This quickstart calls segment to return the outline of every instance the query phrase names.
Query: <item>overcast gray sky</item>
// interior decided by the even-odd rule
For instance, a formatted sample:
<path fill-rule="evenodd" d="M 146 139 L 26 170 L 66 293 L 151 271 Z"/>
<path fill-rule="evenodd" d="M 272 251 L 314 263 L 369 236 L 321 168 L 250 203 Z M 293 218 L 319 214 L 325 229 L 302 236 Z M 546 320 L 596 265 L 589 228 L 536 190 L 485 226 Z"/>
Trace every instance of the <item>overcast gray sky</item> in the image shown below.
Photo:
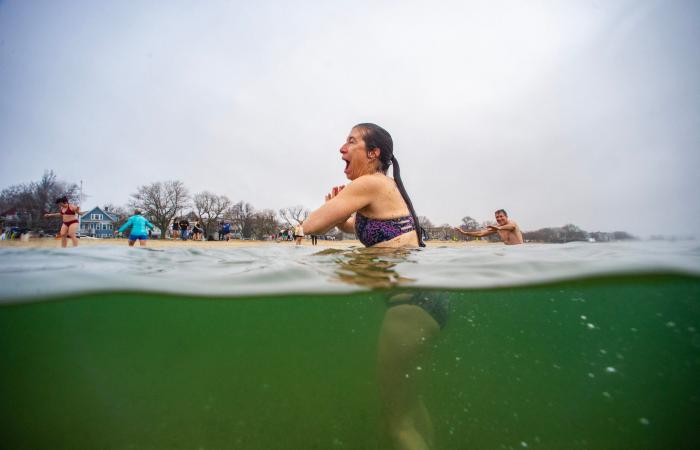
<path fill-rule="evenodd" d="M 208 190 L 252 203 L 257 209 L 301 205 L 315 209 L 331 186 L 346 183 L 338 150 L 353 124 L 369 121 L 380 124 L 392 134 L 404 182 L 418 212 L 436 223 L 459 224 L 464 215 L 491 220 L 495 209 L 504 208 L 527 230 L 573 223 L 589 231 L 626 230 L 643 237 L 653 233 L 695 234 L 700 220 L 700 2 L 627 0 L 563 1 L 227 1 L 109 2 L 53 1 L 0 1 L 0 187 L 39 179 L 45 169 L 53 169 L 61 179 L 84 183 L 88 197 L 83 208 L 106 203 L 125 204 L 139 185 L 170 178 L 184 181 L 191 192 Z"/>

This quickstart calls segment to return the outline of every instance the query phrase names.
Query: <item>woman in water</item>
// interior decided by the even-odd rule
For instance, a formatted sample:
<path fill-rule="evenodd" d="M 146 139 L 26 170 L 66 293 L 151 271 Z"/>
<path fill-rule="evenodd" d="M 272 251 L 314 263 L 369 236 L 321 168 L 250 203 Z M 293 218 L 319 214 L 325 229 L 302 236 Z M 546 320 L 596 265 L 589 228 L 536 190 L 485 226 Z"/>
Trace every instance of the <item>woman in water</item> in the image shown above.
<path fill-rule="evenodd" d="M 419 232 L 419 223 L 410 199 L 401 181 L 398 162 L 393 153 L 393 142 L 389 133 L 378 125 L 365 123 L 354 126 L 340 150 L 345 166 L 344 174 L 352 182 L 345 186 L 334 187 L 325 199 L 325 204 L 312 213 L 295 231 L 298 243 L 305 234 L 323 234 L 335 226 L 348 233 L 355 233 L 360 241 L 367 247 L 407 248 L 424 246 Z M 409 292 L 391 296 L 387 299 L 388 308 L 379 333 L 377 373 L 387 434 L 395 449 L 428 449 L 433 447 L 433 433 L 430 417 L 419 394 L 418 383 L 421 373 L 416 371 L 446 320 L 447 302 L 424 294 Z M 393 164 L 393 179 L 385 174 Z"/>
<path fill-rule="evenodd" d="M 63 248 L 67 247 L 67 240 L 69 236 L 75 248 L 78 246 L 78 240 L 76 236 L 79 225 L 79 215 L 81 215 L 80 208 L 76 205 L 70 204 L 66 196 L 56 199 L 55 203 L 58 204 L 60 213 L 48 213 L 43 216 L 47 218 L 61 216 L 63 222 L 60 230 L 61 244 Z"/>
<path fill-rule="evenodd" d="M 401 181 L 398 163 L 393 154 L 393 142 L 389 133 L 377 125 L 369 123 L 365 123 L 354 126 L 340 150 L 341 157 L 345 164 L 345 175 L 352 183 L 334 187 L 326 197 L 326 203 L 311 214 L 298 229 L 297 238 L 306 234 L 322 234 L 336 226 L 346 233 L 355 233 L 360 241 L 367 247 L 413 247 L 424 246 L 418 233 L 419 223 L 410 199 Z M 388 168 L 393 165 L 393 179 L 386 175 Z"/>

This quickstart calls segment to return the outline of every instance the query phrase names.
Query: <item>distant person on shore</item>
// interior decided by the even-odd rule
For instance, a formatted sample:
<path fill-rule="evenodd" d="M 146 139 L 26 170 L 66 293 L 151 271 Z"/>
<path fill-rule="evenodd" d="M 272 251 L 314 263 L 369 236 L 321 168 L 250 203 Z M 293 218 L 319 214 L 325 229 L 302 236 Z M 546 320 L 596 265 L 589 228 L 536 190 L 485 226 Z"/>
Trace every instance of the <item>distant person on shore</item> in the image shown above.
<path fill-rule="evenodd" d="M 176 219 L 174 219 L 172 224 L 171 227 L 171 238 L 175 240 L 176 239 L 179 237 L 179 227 Z"/>
<path fill-rule="evenodd" d="M 219 235 L 219 240 L 223 240 L 227 241 L 230 239 L 229 235 L 231 232 L 231 224 L 227 222 L 221 222 L 220 226 Z"/>
<path fill-rule="evenodd" d="M 485 229 L 477 231 L 464 231 L 459 228 L 454 229 L 462 234 L 473 237 L 481 237 L 497 233 L 502 241 L 507 245 L 512 245 L 523 244 L 523 239 L 521 231 L 518 225 L 515 221 L 509 219 L 505 209 L 500 209 L 495 212 L 496 221 L 498 225 L 490 225 Z"/>
<path fill-rule="evenodd" d="M 127 228 L 131 228 L 131 230 L 128 239 L 128 246 L 134 246 L 137 239 L 142 247 L 146 246 L 146 242 L 149 237 L 149 231 L 153 229 L 154 225 L 141 215 L 141 211 L 137 209 L 134 213 L 117 231 L 117 233 L 123 233 Z"/>
<path fill-rule="evenodd" d="M 195 240 L 202 240 L 203 230 L 202 226 L 201 226 L 199 221 L 195 221 L 195 222 L 192 229 L 192 239 Z"/>
<path fill-rule="evenodd" d="M 67 239 L 70 238 L 74 247 L 78 247 L 78 240 L 76 236 L 79 225 L 79 217 L 81 213 L 79 206 L 70 204 L 66 196 L 55 199 L 55 203 L 58 204 L 60 213 L 48 213 L 43 216 L 47 218 L 61 216 L 63 222 L 60 230 L 61 244 L 63 248 L 67 248 Z"/>
<path fill-rule="evenodd" d="M 179 221 L 178 225 L 180 230 L 180 239 L 183 240 L 187 240 L 188 238 L 189 221 L 185 218 L 183 218 Z"/>

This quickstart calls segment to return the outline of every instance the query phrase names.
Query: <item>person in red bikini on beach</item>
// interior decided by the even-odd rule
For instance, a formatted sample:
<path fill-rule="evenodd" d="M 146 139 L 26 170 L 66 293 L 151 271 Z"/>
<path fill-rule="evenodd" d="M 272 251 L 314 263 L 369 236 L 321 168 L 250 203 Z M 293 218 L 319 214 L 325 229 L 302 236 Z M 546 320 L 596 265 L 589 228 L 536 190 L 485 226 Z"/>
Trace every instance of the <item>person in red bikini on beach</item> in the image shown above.
<path fill-rule="evenodd" d="M 43 216 L 47 218 L 61 216 L 63 221 L 60 232 L 61 241 L 61 245 L 63 248 L 67 247 L 67 240 L 69 236 L 75 248 L 78 246 L 78 240 L 76 234 L 78 230 L 79 224 L 78 218 L 81 213 L 79 206 L 70 204 L 66 196 L 58 198 L 55 202 L 59 205 L 59 213 L 48 213 Z"/>

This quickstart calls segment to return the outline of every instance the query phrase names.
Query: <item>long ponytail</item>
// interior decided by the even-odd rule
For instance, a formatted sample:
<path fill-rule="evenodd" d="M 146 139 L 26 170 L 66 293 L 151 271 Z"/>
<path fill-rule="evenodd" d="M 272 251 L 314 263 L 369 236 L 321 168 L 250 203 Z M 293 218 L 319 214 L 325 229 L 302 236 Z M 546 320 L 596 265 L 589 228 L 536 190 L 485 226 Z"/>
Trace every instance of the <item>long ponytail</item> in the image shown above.
<path fill-rule="evenodd" d="M 393 173 L 394 179 L 401 194 L 407 206 L 414 221 L 416 234 L 417 234 L 418 242 L 420 247 L 424 247 L 426 246 L 422 238 L 422 229 L 409 196 L 405 189 L 400 176 L 400 168 L 397 159 L 392 154 L 391 161 L 393 168 Z"/>
<path fill-rule="evenodd" d="M 423 235 L 415 210 L 402 182 L 400 175 L 400 169 L 397 161 L 393 154 L 393 141 L 390 134 L 384 128 L 372 123 L 362 123 L 355 126 L 363 131 L 363 138 L 368 151 L 378 147 L 380 151 L 379 160 L 381 170 L 385 175 L 392 164 L 394 179 L 414 221 L 415 230 L 418 238 L 419 247 L 425 247 L 422 237 Z"/>

